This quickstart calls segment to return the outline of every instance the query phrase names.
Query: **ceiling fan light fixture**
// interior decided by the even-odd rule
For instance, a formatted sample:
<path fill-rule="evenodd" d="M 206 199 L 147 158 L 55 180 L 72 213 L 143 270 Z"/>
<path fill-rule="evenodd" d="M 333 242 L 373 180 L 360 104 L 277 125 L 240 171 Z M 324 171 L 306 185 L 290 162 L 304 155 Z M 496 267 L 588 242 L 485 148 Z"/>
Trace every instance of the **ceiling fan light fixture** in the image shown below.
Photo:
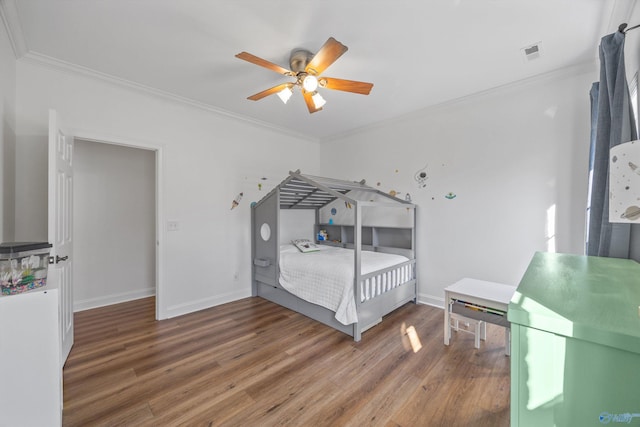
<path fill-rule="evenodd" d="M 286 69 L 281 66 L 246 52 L 241 52 L 234 56 L 240 59 L 265 68 L 288 77 L 293 77 L 295 81 L 279 84 L 250 96 L 246 99 L 257 101 L 276 93 L 285 104 L 292 95 L 293 89 L 299 87 L 306 106 L 310 114 L 319 111 L 326 102 L 318 92 L 318 88 L 368 95 L 373 87 L 373 83 L 326 77 L 322 77 L 324 71 L 346 52 L 348 48 L 332 37 L 330 37 L 315 54 L 305 49 L 296 49 L 291 52 L 289 63 L 291 69 Z"/>
<path fill-rule="evenodd" d="M 280 99 L 281 99 L 284 104 L 286 104 L 288 100 L 289 100 L 293 93 L 292 89 L 289 87 L 287 87 L 276 93 Z"/>
<path fill-rule="evenodd" d="M 312 93 L 315 92 L 318 86 L 318 80 L 315 75 L 308 74 L 310 75 L 305 76 L 302 82 L 302 85 L 305 91 Z"/>
<path fill-rule="evenodd" d="M 317 92 L 315 92 L 315 93 L 312 97 L 312 99 L 314 103 L 316 109 L 320 109 L 321 108 L 326 104 L 326 100 Z"/>

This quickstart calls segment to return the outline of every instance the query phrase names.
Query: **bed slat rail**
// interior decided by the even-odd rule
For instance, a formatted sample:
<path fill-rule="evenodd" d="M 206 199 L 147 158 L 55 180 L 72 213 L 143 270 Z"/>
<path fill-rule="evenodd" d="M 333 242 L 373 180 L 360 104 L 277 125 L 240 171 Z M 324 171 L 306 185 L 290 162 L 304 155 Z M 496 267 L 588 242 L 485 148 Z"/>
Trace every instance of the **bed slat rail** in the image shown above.
<path fill-rule="evenodd" d="M 361 276 L 361 281 L 364 281 L 371 278 L 388 272 L 394 270 L 404 267 L 408 265 L 414 265 L 416 260 L 412 259 L 406 261 L 402 263 L 391 266 L 384 269 L 378 270 Z"/>
<path fill-rule="evenodd" d="M 388 292 L 398 287 L 415 283 L 415 258 L 402 263 L 361 276 L 360 284 L 358 288 L 356 303 L 358 305 L 364 304 L 368 301 Z"/>

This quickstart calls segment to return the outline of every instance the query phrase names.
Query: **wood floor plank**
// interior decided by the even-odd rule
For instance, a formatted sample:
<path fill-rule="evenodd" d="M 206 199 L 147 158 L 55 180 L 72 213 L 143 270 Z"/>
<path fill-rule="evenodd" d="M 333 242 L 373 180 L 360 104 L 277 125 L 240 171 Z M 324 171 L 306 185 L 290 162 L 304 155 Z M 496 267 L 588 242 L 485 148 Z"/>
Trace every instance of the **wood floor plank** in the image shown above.
<path fill-rule="evenodd" d="M 216 404 L 237 391 L 250 389 L 252 385 L 264 378 L 272 378 L 285 367 L 295 361 L 280 352 L 268 358 L 261 359 L 261 363 L 249 363 L 237 366 L 233 369 L 226 368 L 209 374 L 206 373 L 190 382 L 181 386 L 176 386 L 153 398 L 149 402 L 153 411 L 163 423 L 175 419 L 176 413 L 181 417 L 185 413 L 189 414 L 192 409 L 198 413 L 210 405 Z"/>
<path fill-rule="evenodd" d="M 509 381 L 509 358 L 505 357 L 502 336 L 502 329 L 489 325 L 487 329 L 487 341 L 479 351 L 473 348 L 473 337 L 465 334 L 455 334 L 455 341 L 451 342 L 449 347 L 443 347 L 439 357 L 430 361 L 433 365 L 424 378 L 419 388 L 409 397 L 404 407 L 393 417 L 393 421 L 400 425 L 432 425 L 436 426 L 465 425 L 496 427 L 509 425 L 508 411 L 509 405 L 509 388 L 504 388 L 504 381 Z M 487 418 L 488 413 L 480 408 L 496 394 L 500 403 L 493 411 L 501 416 Z M 495 363 L 495 375 L 483 375 L 483 363 Z"/>
<path fill-rule="evenodd" d="M 160 375 L 149 378 L 140 378 L 135 381 L 130 381 L 101 388 L 93 393 L 88 393 L 84 396 L 68 400 L 65 396 L 65 409 L 69 409 L 70 419 L 78 422 L 77 426 L 86 423 L 100 423 L 108 420 L 119 412 L 128 410 L 140 403 L 145 403 L 162 391 L 197 379 L 205 372 L 216 369 L 220 366 L 213 360 L 198 360 L 187 364 L 169 367 Z"/>
<path fill-rule="evenodd" d="M 332 381 L 351 385 L 340 393 L 329 397 L 322 410 L 311 412 L 305 423 L 309 425 L 315 425 L 319 422 L 326 422 L 332 425 L 346 425 L 355 419 L 366 420 L 366 425 L 382 425 L 386 420 L 381 411 L 376 417 L 364 408 L 369 402 L 378 400 L 383 402 L 385 394 L 392 389 L 401 390 L 400 385 L 414 378 L 411 372 L 400 368 L 406 364 L 422 359 L 421 355 L 414 353 L 412 349 L 402 345 L 401 331 L 402 327 L 401 319 L 394 319 L 390 318 L 387 330 L 379 329 L 377 338 L 371 342 L 369 351 L 362 351 L 367 357 L 362 357 L 353 364 L 346 363 L 344 368 L 339 370 L 337 375 L 332 376 Z M 373 346 L 373 341 L 379 341 L 375 344 L 387 343 L 381 347 L 377 345 Z M 331 412 L 326 411 L 326 407 L 332 408 Z"/>
<path fill-rule="evenodd" d="M 312 405 L 315 398 L 321 404 L 329 396 L 337 392 L 339 387 L 329 381 L 323 380 L 319 374 L 318 370 L 314 370 L 307 360 L 297 360 L 296 362 L 283 368 L 273 376 L 263 380 L 247 390 L 256 402 L 251 408 L 228 421 L 230 425 L 261 425 L 267 418 L 276 425 L 295 425 L 290 422 L 297 412 L 306 410 L 308 405 Z"/>
<path fill-rule="evenodd" d="M 64 370 L 63 426 L 199 426 L 382 426 L 391 427 L 436 426 L 509 426 L 509 358 L 504 355 L 504 329 L 490 325 L 480 349 L 475 349 L 472 335 L 455 332 L 449 346 L 443 346 L 442 310 L 425 305 L 407 304 L 387 316 L 382 323 L 365 332 L 360 342 L 299 314 L 260 298 L 247 298 L 169 320 L 155 321 L 155 298 L 147 298 L 126 303 L 75 313 L 76 340 Z M 422 347 L 415 352 L 408 338 L 407 327 L 413 327 Z"/>

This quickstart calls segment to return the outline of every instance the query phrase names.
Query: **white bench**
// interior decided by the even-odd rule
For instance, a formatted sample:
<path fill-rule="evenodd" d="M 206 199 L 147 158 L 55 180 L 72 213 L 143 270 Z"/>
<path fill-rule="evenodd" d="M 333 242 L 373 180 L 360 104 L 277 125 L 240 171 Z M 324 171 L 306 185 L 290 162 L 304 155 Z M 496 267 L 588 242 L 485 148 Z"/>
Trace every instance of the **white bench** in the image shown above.
<path fill-rule="evenodd" d="M 445 288 L 444 335 L 444 344 L 449 345 L 452 328 L 475 334 L 475 348 L 480 348 L 480 340 L 486 340 L 486 322 L 505 327 L 505 354 L 510 356 L 510 327 L 506 316 L 509 302 L 516 290 L 516 286 L 509 285 L 467 278 L 465 278 Z M 459 328 L 459 321 L 470 324 L 473 328 L 472 330 L 464 330 Z"/>

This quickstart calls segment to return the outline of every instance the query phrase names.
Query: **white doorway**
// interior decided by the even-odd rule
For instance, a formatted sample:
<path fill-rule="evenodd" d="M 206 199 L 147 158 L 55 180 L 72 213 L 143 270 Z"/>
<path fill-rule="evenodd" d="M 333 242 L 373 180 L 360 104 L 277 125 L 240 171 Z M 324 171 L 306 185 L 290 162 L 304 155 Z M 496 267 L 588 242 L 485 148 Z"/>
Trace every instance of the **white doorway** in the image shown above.
<path fill-rule="evenodd" d="M 159 199 L 160 187 L 161 150 L 155 147 L 87 138 L 76 134 L 74 152 L 75 167 L 74 204 L 74 312 L 156 295 L 156 319 L 162 318 L 159 307 L 161 276 L 160 262 L 161 216 Z"/>

